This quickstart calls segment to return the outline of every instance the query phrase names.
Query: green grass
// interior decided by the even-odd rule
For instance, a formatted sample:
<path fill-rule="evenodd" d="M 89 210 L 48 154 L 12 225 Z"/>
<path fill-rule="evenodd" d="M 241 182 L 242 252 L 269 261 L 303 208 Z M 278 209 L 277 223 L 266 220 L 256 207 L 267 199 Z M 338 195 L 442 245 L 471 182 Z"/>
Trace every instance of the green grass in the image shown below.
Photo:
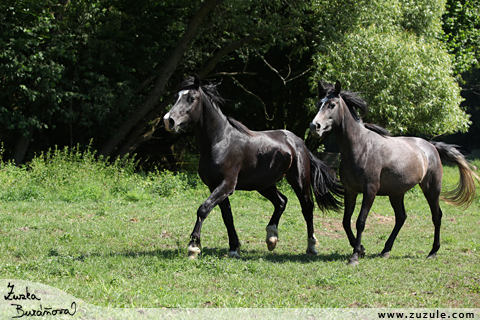
<path fill-rule="evenodd" d="M 89 303 L 112 307 L 425 307 L 480 307 L 480 232 L 480 196 L 470 208 L 462 210 L 443 203 L 442 246 L 436 260 L 425 259 L 433 243 L 433 226 L 427 203 L 418 187 L 407 193 L 406 202 L 408 218 L 395 243 L 390 260 L 377 257 L 394 225 L 393 213 L 387 197 L 378 197 L 369 216 L 363 241 L 368 253 L 357 268 L 346 265 L 351 250 L 341 225 L 342 213 L 315 211 L 315 222 L 318 256 L 309 258 L 304 255 L 307 244 L 305 225 L 298 201 L 285 183 L 279 185 L 290 201 L 280 222 L 279 233 L 280 242 L 274 252 L 268 252 L 265 242 L 265 228 L 273 211 L 273 206 L 256 192 L 236 192 L 231 198 L 236 229 L 242 243 L 241 260 L 227 258 L 228 239 L 219 209 L 215 208 L 204 224 L 202 231 L 203 255 L 195 260 L 186 258 L 186 247 L 196 219 L 196 210 L 209 194 L 207 188 L 193 174 L 175 174 L 168 172 L 135 173 L 135 160 L 119 159 L 111 164 L 95 158 L 94 152 L 63 149 L 40 155 L 27 166 L 19 169 L 3 161 L 0 168 L 0 278 L 34 281 L 53 286 Z M 453 185 L 458 179 L 458 169 L 445 166 L 445 184 Z"/>

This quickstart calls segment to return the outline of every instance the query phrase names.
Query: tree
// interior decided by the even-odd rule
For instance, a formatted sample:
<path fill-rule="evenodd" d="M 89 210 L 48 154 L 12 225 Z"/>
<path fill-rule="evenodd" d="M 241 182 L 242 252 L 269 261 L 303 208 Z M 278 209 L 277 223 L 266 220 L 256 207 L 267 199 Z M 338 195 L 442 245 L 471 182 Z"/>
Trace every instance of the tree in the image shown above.
<path fill-rule="evenodd" d="M 480 1 L 476 0 L 447 0 L 446 10 L 443 16 L 443 29 L 445 34 L 444 41 L 448 50 L 452 57 L 454 64 L 454 69 L 462 88 L 462 97 L 466 100 L 461 104 L 466 107 L 467 113 L 471 115 L 472 124 L 467 134 L 459 134 L 446 138 L 447 142 L 459 144 L 470 150 L 479 149 L 480 133 L 480 62 Z"/>
<path fill-rule="evenodd" d="M 433 136 L 467 130 L 470 122 L 463 108 L 459 107 L 461 100 L 460 89 L 455 79 L 449 54 L 438 39 L 441 35 L 441 19 L 443 12 L 443 3 L 436 1 L 392 1 L 352 2 L 347 6 L 343 3 L 331 11 L 351 22 L 348 26 L 340 23 L 339 28 L 328 34 L 327 45 L 320 41 L 319 51 L 315 58 L 315 64 L 318 70 L 314 77 L 314 83 L 321 78 L 333 81 L 340 80 L 346 88 L 361 91 L 370 106 L 367 120 L 384 126 L 396 133 L 423 134 Z M 332 30 L 332 26 L 322 27 L 319 32 Z M 321 17 L 327 21 L 329 13 L 321 12 Z"/>
<path fill-rule="evenodd" d="M 55 61 L 55 57 L 61 54 L 62 48 L 51 41 L 51 35 L 55 30 L 55 26 L 52 22 L 52 18 L 47 9 L 42 8 L 43 3 L 34 1 L 17 2 L 13 1 L 5 1 L 0 12 L 0 27 L 2 31 L 0 45 L 0 81 L 2 88 L 0 92 L 0 121 L 2 125 L 0 132 L 3 141 L 6 135 L 16 140 L 13 153 L 13 157 L 16 163 L 22 162 L 27 147 L 35 131 L 48 128 L 50 119 L 59 111 L 59 96 L 56 91 L 56 87 L 61 79 L 64 68 Z M 17 22 L 21 20 L 21 25 Z"/>
<path fill-rule="evenodd" d="M 466 72 L 472 67 L 480 67 L 479 61 L 480 57 L 480 1 L 476 0 L 448 0 L 446 4 L 446 10 L 443 16 L 443 28 L 445 35 L 444 41 L 450 54 L 454 57 L 454 64 L 456 73 L 459 74 Z"/>
<path fill-rule="evenodd" d="M 48 0 L 36 1 L 32 0 L 14 1 L 9 0 L 1 3 L 3 16 L 0 20 L 2 27 L 0 46 L 0 69 L 3 76 L 0 80 L 2 88 L 0 92 L 0 120 L 4 125 L 1 135 L 2 142 L 12 140 L 15 135 L 19 137 L 14 147 L 13 156 L 16 163 L 21 163 L 31 140 L 41 144 L 48 139 L 49 134 L 57 135 L 54 143 L 74 145 L 80 141 L 78 135 L 101 133 L 103 125 L 114 105 L 118 113 L 127 104 L 130 90 L 129 84 L 135 84 L 131 67 L 118 63 L 123 57 L 117 50 L 125 43 L 104 36 L 107 30 L 117 30 L 114 25 L 118 17 L 117 13 L 100 6 L 98 1 L 62 1 L 58 3 Z M 92 137 L 86 137 L 87 143 Z"/>
<path fill-rule="evenodd" d="M 196 73 L 206 81 L 224 79 L 219 91 L 228 101 L 223 108 L 225 113 L 236 118 L 255 130 L 287 128 L 302 137 L 315 111 L 310 100 L 313 96 L 311 87 L 317 79 L 341 80 L 346 88 L 362 91 L 371 106 L 370 121 L 387 124 L 396 132 L 425 132 L 432 135 L 468 128 L 468 119 L 459 107 L 458 87 L 452 76 L 450 55 L 438 40 L 443 38 L 441 20 L 444 3 L 431 0 L 365 1 L 344 0 L 339 2 L 294 0 L 208 0 L 193 3 L 189 0 L 6 0 L 0 3 L 0 127 L 0 138 L 8 151 L 20 164 L 28 146 L 29 152 L 44 150 L 55 145 L 88 145 L 93 138 L 93 147 L 110 156 L 139 153 L 146 156 L 171 153 L 173 144 L 182 153 L 190 147 L 189 138 L 172 136 L 161 130 L 161 118 L 173 100 L 177 84 L 187 75 Z M 457 27 L 452 34 L 476 28 Z M 454 21 L 472 21 L 455 15 Z"/>
<path fill-rule="evenodd" d="M 104 155 L 110 155 L 114 149 L 120 154 L 131 153 L 155 132 L 161 115 L 171 101 L 176 84 L 186 75 L 196 72 L 202 77 L 208 77 L 218 64 L 247 65 L 252 56 L 258 57 L 268 51 L 271 46 L 284 47 L 298 40 L 294 37 L 301 32 L 301 19 L 304 3 L 300 1 L 290 4 L 282 0 L 264 1 L 209 0 L 192 5 L 191 1 L 181 0 L 159 2 L 146 0 L 39 0 L 6 0 L 0 5 L 2 14 L 1 57 L 4 76 L 1 80 L 3 123 L 9 124 L 0 135 L 9 148 L 11 136 L 22 132 L 22 143 L 16 143 L 25 152 L 35 130 L 34 142 L 37 148 L 43 148 L 56 144 L 88 144 L 92 137 L 96 146 L 104 145 L 101 149 Z M 227 74 L 243 74 L 237 70 Z M 17 158 L 17 163 L 22 162 L 22 155 Z M 223 70 L 233 70 L 228 66 Z"/>
<path fill-rule="evenodd" d="M 185 54 L 182 60 L 194 64 L 185 68 L 191 70 L 197 68 L 196 73 L 202 78 L 208 77 L 218 63 L 225 59 L 231 61 L 236 58 L 229 55 L 237 51 L 237 59 L 245 61 L 249 57 L 243 52 L 238 51 L 248 45 L 252 51 L 256 52 L 260 51 L 265 52 L 274 44 L 285 45 L 294 41 L 294 36 L 301 33 L 301 25 L 296 18 L 300 16 L 303 11 L 305 5 L 301 0 L 292 5 L 283 1 L 238 1 L 232 0 L 215 6 L 215 13 L 209 16 L 202 16 L 206 20 L 202 25 L 196 15 L 192 21 L 198 21 L 193 28 L 191 23 L 184 34 L 187 35 L 189 29 L 198 31 L 198 36 L 195 40 L 190 38 L 191 48 L 180 51 L 174 51 L 171 56 L 177 63 L 181 63 L 180 58 Z M 166 92 L 161 96 L 166 86 L 156 88 L 151 92 L 156 96 L 150 96 L 145 104 L 131 115 L 108 142 L 103 147 L 101 153 L 108 156 L 117 146 L 119 155 L 131 153 L 142 143 L 151 138 L 161 121 L 160 115 L 173 100 L 173 93 Z M 224 73 L 228 75 L 238 74 L 238 71 Z M 121 144 L 123 138 L 128 138 Z M 175 64 L 167 63 L 170 67 Z M 156 103 L 162 98 L 161 103 Z"/>
<path fill-rule="evenodd" d="M 107 157 L 113 150 L 125 137 L 132 128 L 159 102 L 167 84 L 181 60 L 183 55 L 191 44 L 197 33 L 200 26 L 208 13 L 209 13 L 224 0 L 206 0 L 195 15 L 190 22 L 183 35 L 168 59 L 160 70 L 155 82 L 154 86 L 145 102 L 140 105 L 118 129 L 113 136 L 102 148 L 99 153 Z"/>

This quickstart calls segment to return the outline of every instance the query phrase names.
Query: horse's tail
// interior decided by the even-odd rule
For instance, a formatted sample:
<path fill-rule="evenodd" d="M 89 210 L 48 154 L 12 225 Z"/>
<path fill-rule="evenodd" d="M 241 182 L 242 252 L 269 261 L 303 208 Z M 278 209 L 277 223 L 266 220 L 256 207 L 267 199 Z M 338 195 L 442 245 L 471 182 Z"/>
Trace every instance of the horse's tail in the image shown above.
<path fill-rule="evenodd" d="M 342 202 L 338 199 L 343 197 L 344 193 L 344 188 L 339 183 L 334 172 L 328 166 L 318 159 L 309 151 L 311 184 L 311 189 L 319 207 L 322 211 L 329 210 L 338 210 L 342 208 Z"/>
<path fill-rule="evenodd" d="M 474 201 L 476 190 L 475 179 L 480 181 L 480 177 L 476 173 L 471 167 L 471 166 L 462 154 L 457 150 L 458 146 L 454 145 L 450 145 L 442 142 L 436 142 L 430 141 L 435 147 L 443 160 L 450 162 L 457 165 L 459 169 L 460 177 L 459 183 L 451 190 L 443 192 L 441 198 L 446 202 L 458 206 L 462 206 L 466 208 Z"/>

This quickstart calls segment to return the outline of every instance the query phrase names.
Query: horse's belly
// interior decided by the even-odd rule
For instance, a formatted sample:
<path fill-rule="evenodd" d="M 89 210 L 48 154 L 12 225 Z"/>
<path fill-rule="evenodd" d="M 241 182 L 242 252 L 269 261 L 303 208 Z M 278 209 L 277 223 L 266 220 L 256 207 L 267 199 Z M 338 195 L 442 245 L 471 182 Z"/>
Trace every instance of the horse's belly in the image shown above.
<path fill-rule="evenodd" d="M 251 172 L 240 172 L 237 181 L 236 190 L 248 190 L 246 191 L 255 190 L 261 190 L 266 188 L 274 184 L 283 178 L 285 174 L 286 170 L 283 168 L 275 168 L 278 169 L 273 171 L 271 167 L 269 171 L 268 169 L 262 170 L 255 170 Z"/>
<path fill-rule="evenodd" d="M 423 177 L 423 171 L 417 167 L 410 168 L 402 167 L 395 170 L 384 169 L 376 174 L 372 172 L 368 173 L 364 171 L 354 172 L 340 172 L 341 181 L 344 187 L 356 193 L 364 193 L 367 189 L 376 190 L 376 195 L 383 196 L 402 194 L 406 192 L 422 181 Z"/>
<path fill-rule="evenodd" d="M 390 195 L 403 194 L 409 190 L 422 181 L 423 175 L 423 171 L 416 168 L 406 168 L 403 170 L 399 170 L 394 172 L 386 171 L 382 171 L 380 179 L 380 187 L 376 195 Z"/>

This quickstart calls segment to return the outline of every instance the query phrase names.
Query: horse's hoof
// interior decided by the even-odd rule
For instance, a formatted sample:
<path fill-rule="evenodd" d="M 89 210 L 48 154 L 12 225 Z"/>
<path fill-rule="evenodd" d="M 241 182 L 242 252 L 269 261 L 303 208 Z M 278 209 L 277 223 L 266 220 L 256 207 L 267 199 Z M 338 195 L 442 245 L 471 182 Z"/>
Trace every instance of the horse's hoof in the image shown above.
<path fill-rule="evenodd" d="M 195 259 L 201 253 L 201 249 L 199 247 L 189 246 L 188 249 L 188 255 L 190 259 Z"/>
<path fill-rule="evenodd" d="M 228 255 L 231 259 L 232 258 L 240 259 L 240 256 L 238 252 L 237 253 L 238 248 L 236 251 L 229 251 Z"/>
<path fill-rule="evenodd" d="M 318 255 L 318 253 L 315 247 L 317 241 L 315 236 L 312 237 L 314 238 L 309 238 L 308 241 L 308 246 L 306 252 L 307 255 L 311 256 Z"/>
<path fill-rule="evenodd" d="M 277 244 L 278 240 L 278 230 L 276 225 L 271 225 L 266 227 L 267 235 L 266 240 L 267 246 L 269 251 L 273 251 L 275 248 Z"/>
<path fill-rule="evenodd" d="M 366 251 L 364 247 L 362 246 L 361 245 L 361 249 L 359 253 L 359 258 L 364 258 L 365 256 Z"/>
<path fill-rule="evenodd" d="M 380 256 L 385 259 L 388 259 L 390 257 L 390 253 L 388 252 L 383 252 L 385 253 L 381 253 Z"/>
<path fill-rule="evenodd" d="M 355 266 L 359 265 L 359 261 L 356 259 L 351 258 L 348 263 L 349 266 Z"/>
<path fill-rule="evenodd" d="M 269 251 L 273 251 L 275 249 L 277 242 L 278 238 L 276 237 L 271 237 L 266 239 L 267 246 Z"/>
<path fill-rule="evenodd" d="M 427 258 L 428 259 L 436 259 L 436 253 L 432 253 L 428 255 Z"/>

